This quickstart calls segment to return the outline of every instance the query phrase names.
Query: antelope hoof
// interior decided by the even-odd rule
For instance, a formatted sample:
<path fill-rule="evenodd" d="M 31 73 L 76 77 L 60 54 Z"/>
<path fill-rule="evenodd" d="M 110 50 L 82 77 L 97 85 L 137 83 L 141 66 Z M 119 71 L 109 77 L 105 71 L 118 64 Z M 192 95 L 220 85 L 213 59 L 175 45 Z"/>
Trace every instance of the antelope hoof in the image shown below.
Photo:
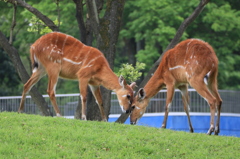
<path fill-rule="evenodd" d="M 211 135 L 212 133 L 213 131 L 214 133 L 214 127 L 210 127 L 210 128 L 207 133 L 207 135 Z"/>
<path fill-rule="evenodd" d="M 190 133 L 194 133 L 194 130 L 192 129 L 190 129 Z"/>
<path fill-rule="evenodd" d="M 62 117 L 60 113 L 58 113 L 57 112 L 56 117 Z"/>
<path fill-rule="evenodd" d="M 161 126 L 162 129 L 166 129 L 166 126 L 164 125 Z"/>
<path fill-rule="evenodd" d="M 19 109 L 18 111 L 19 115 L 21 113 L 23 113 L 23 111 Z"/>
<path fill-rule="evenodd" d="M 85 121 L 87 120 L 86 116 L 84 114 L 81 119 Z"/>
<path fill-rule="evenodd" d="M 219 133 L 219 129 L 220 128 L 216 127 L 214 133 L 214 135 L 218 135 Z"/>
<path fill-rule="evenodd" d="M 107 119 L 102 119 L 103 122 L 108 122 Z"/>

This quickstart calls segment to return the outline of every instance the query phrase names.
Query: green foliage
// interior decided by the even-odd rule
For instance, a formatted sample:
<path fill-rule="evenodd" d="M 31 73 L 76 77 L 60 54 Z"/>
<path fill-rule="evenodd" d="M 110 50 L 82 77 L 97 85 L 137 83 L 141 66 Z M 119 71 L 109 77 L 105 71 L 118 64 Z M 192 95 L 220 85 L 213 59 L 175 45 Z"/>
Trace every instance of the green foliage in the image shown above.
<path fill-rule="evenodd" d="M 137 62 L 135 67 L 131 64 L 122 64 L 122 66 L 118 72 L 119 73 L 115 73 L 119 76 L 121 75 L 130 83 L 136 81 L 137 81 L 142 74 L 142 72 L 139 72 L 144 69 L 146 65 L 143 63 Z"/>
<path fill-rule="evenodd" d="M 153 128 L 152 127 L 136 126 L 122 124 L 102 122 L 92 121 L 84 121 L 61 118 L 43 117 L 35 115 L 30 115 L 4 112 L 0 114 L 0 143 L 0 158 L 79 158 L 115 158 L 119 159 L 126 158 L 141 158 L 139 159 L 151 158 L 155 159 L 162 158 L 240 158 L 240 138 L 219 136 L 210 136 L 203 134 L 192 133 Z"/>
<path fill-rule="evenodd" d="M 28 32 L 34 32 L 32 33 L 36 32 L 40 34 L 41 35 L 52 32 L 52 30 L 47 26 L 39 19 L 35 16 L 31 16 L 33 17 L 29 20 L 29 27 L 27 29 Z M 53 21 L 55 25 L 58 25 L 59 23 L 57 19 L 54 21 Z M 61 21 L 60 24 L 61 26 Z"/>

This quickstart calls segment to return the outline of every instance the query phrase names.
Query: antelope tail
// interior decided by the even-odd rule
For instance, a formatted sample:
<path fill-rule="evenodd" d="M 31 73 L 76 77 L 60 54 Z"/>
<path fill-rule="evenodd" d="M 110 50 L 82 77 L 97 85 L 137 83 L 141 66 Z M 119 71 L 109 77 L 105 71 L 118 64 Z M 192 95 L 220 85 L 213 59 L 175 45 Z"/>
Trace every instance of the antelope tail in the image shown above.
<path fill-rule="evenodd" d="M 204 82 L 207 86 L 208 85 L 208 81 L 209 77 L 211 71 L 209 71 L 204 77 Z"/>

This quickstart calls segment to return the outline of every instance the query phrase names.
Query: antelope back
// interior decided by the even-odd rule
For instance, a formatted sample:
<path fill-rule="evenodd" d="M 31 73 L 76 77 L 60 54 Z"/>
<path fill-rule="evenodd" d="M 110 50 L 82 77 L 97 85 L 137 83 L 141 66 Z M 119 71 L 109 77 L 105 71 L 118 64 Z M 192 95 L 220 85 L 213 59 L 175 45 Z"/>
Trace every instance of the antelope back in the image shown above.
<path fill-rule="evenodd" d="M 38 62 L 46 68 L 53 67 L 55 70 L 60 72 L 60 76 L 64 78 L 77 79 L 77 73 L 83 68 L 91 67 L 91 70 L 95 71 L 104 64 L 109 67 L 108 63 L 103 55 L 98 49 L 84 45 L 83 43 L 73 37 L 69 35 L 58 32 L 52 32 L 41 37 L 32 45 L 30 51 L 31 55 L 31 59 L 33 62 L 33 64 Z"/>

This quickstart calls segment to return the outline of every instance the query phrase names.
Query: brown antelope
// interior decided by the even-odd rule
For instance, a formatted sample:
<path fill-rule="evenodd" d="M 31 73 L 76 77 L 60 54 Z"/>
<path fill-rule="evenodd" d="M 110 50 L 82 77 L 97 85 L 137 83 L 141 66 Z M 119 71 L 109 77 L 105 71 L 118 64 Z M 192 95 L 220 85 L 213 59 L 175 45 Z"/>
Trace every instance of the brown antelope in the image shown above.
<path fill-rule="evenodd" d="M 52 32 L 41 37 L 31 46 L 30 51 L 31 60 L 33 67 L 33 73 L 30 78 L 26 83 L 23 90 L 22 97 L 20 105 L 18 112 L 22 111 L 24 107 L 24 102 L 26 95 L 29 91 L 43 76 L 47 74 L 49 79 L 47 92 L 49 96 L 55 112 L 57 116 L 61 116 L 55 97 L 55 90 L 56 86 L 59 76 L 63 78 L 74 80 L 78 80 L 79 84 L 80 93 L 82 106 L 82 119 L 86 121 L 86 110 L 87 90 L 87 86 L 89 86 L 95 98 L 100 110 L 101 114 L 102 120 L 107 121 L 103 108 L 103 103 L 100 92 L 100 85 L 101 85 L 110 90 L 115 91 L 121 107 L 123 112 L 129 111 L 133 100 L 133 88 L 135 84 L 134 82 L 129 86 L 121 75 L 119 79 L 113 72 L 104 56 L 98 49 L 85 45 L 78 40 L 68 35 L 62 33 L 56 32 Z"/>
<path fill-rule="evenodd" d="M 217 89 L 218 60 L 214 51 L 212 47 L 207 43 L 201 40 L 195 39 L 189 39 L 181 42 L 172 49 L 168 51 L 163 55 L 162 60 L 155 73 L 154 74 L 145 86 L 145 87 L 140 89 L 134 99 L 132 106 L 134 109 L 130 116 L 130 120 L 131 124 L 135 124 L 142 116 L 145 111 L 148 104 L 151 98 L 159 92 L 162 88 L 166 87 L 167 91 L 167 96 L 165 110 L 165 114 L 164 119 L 162 124 L 162 128 L 166 128 L 167 120 L 169 111 L 172 101 L 174 94 L 174 89 L 177 88 L 181 91 L 184 108 L 188 118 L 190 132 L 193 132 L 193 128 L 191 122 L 189 114 L 189 107 L 188 86 L 189 83 L 208 103 L 210 107 L 211 119 L 210 123 L 210 127 L 207 133 L 210 135 L 215 129 L 215 135 L 218 135 L 219 131 L 220 114 L 222 101 Z M 217 118 L 216 127 L 214 126 L 215 110 L 217 107 Z"/>

